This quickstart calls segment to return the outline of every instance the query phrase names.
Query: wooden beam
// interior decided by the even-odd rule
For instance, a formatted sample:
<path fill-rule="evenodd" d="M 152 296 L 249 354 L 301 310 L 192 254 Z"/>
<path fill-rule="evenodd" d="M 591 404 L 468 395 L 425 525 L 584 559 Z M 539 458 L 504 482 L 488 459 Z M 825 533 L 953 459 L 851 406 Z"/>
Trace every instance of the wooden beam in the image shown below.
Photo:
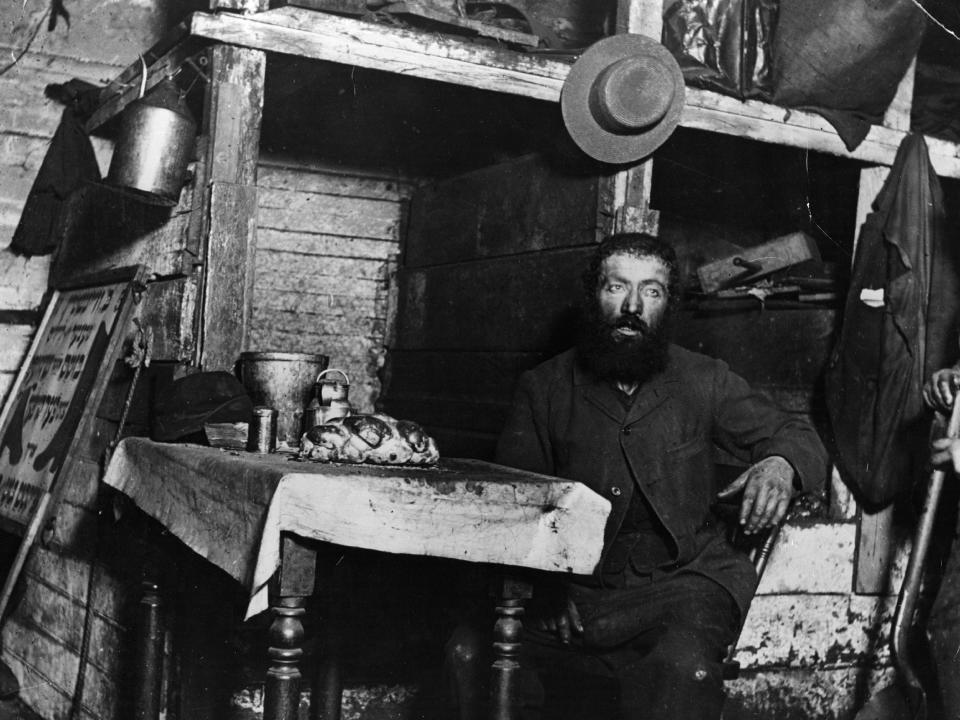
<path fill-rule="evenodd" d="M 656 236 L 659 232 L 659 213 L 649 207 L 653 170 L 652 157 L 632 167 L 620 171 L 604 181 L 613 184 L 608 195 L 613 202 L 608 211 L 612 219 L 612 232 L 640 232 Z M 659 42 L 662 34 L 662 0 L 620 0 L 618 4 L 617 26 L 619 32 L 642 34 Z"/>
<path fill-rule="evenodd" d="M 896 549 L 894 532 L 894 505 L 874 511 L 859 508 L 854 591 L 863 594 L 878 594 L 884 592 L 896 592 L 890 586 L 890 574 Z M 898 87 L 897 92 L 885 115 L 884 126 L 904 133 L 909 132 L 915 69 L 915 59 Z M 856 217 L 857 234 L 871 211 L 874 201 L 887 179 L 890 169 L 886 167 L 871 167 L 861 170 Z M 834 491 L 838 493 L 837 502 L 844 502 L 841 488 L 833 487 Z"/>
<path fill-rule="evenodd" d="M 563 82 L 569 70 L 569 64 L 547 58 L 483 46 L 457 38 L 404 29 L 288 6 L 250 16 L 193 14 L 190 19 L 190 30 L 193 35 L 217 41 L 270 51 L 363 67 L 551 101 L 558 101 Z"/>
<path fill-rule="evenodd" d="M 639 33 L 660 42 L 662 34 L 662 23 L 663 5 L 662 0 L 619 0 L 617 15 L 617 32 Z"/>
<path fill-rule="evenodd" d="M 203 227 L 201 234 L 205 243 L 200 326 L 200 363 L 205 370 L 231 369 L 245 345 L 248 330 L 253 278 L 253 261 L 256 243 L 257 194 L 256 179 L 266 59 L 263 52 L 234 46 L 218 45 L 210 49 L 210 81 L 206 90 L 203 126 L 205 157 L 197 181 L 204 190 Z"/>
<path fill-rule="evenodd" d="M 798 147 L 879 165 L 891 165 L 901 142 L 906 135 L 906 131 L 874 125 L 864 140 L 853 152 L 847 151 L 833 127 L 819 115 L 797 111 L 755 101 L 744 102 L 714 93 L 687 87 L 687 104 L 680 124 L 684 126 L 788 146 Z M 960 146 L 937 138 L 925 137 L 933 166 L 939 176 L 960 178 Z"/>
<path fill-rule="evenodd" d="M 194 36 L 252 48 L 368 68 L 548 101 L 557 102 L 570 67 L 569 63 L 497 48 L 487 47 L 459 39 L 403 29 L 288 6 L 249 16 L 195 13 L 189 18 L 189 30 Z M 819 115 L 788 109 L 756 101 L 744 101 L 688 87 L 682 126 L 820 152 L 874 164 L 891 165 L 905 131 L 874 125 L 866 139 L 852 152 L 848 152 L 832 126 Z M 926 137 L 933 167 L 940 176 L 960 178 L 960 148 L 954 143 Z"/>

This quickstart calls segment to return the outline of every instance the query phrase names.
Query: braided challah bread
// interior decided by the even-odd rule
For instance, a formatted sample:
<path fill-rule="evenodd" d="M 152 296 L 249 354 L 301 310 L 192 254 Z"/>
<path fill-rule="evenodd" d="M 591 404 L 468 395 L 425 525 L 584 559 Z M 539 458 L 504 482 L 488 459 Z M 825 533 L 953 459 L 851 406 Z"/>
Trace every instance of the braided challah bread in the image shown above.
<path fill-rule="evenodd" d="M 415 422 L 397 419 L 381 413 L 352 415 L 328 421 L 311 429 L 303 435 L 300 448 L 300 458 L 328 462 L 365 463 L 400 465 L 428 465 L 437 463 L 439 455 L 435 441 Z"/>

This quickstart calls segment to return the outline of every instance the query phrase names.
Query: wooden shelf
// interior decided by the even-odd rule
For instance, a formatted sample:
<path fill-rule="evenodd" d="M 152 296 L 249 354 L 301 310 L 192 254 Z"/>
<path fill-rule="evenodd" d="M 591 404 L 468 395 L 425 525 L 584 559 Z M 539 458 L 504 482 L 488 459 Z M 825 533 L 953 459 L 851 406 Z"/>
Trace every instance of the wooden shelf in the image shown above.
<path fill-rule="evenodd" d="M 159 81 L 175 62 L 186 56 L 182 48 L 186 40 L 192 38 L 356 66 L 552 102 L 558 101 L 571 63 L 551 58 L 482 45 L 450 36 L 398 28 L 290 6 L 244 15 L 228 13 L 192 13 L 177 31 L 184 38 L 151 66 L 149 86 Z M 744 101 L 688 87 L 682 126 L 816 151 L 877 165 L 891 165 L 905 131 L 875 125 L 854 152 L 848 152 L 830 124 L 820 116 L 755 101 Z M 136 88 L 130 86 L 129 78 L 138 75 L 139 60 L 121 74 L 127 84 L 115 81 L 106 89 L 104 103 L 87 125 L 89 131 L 108 120 L 136 97 Z M 940 176 L 960 178 L 960 147 L 950 142 L 926 137 L 933 167 Z"/>

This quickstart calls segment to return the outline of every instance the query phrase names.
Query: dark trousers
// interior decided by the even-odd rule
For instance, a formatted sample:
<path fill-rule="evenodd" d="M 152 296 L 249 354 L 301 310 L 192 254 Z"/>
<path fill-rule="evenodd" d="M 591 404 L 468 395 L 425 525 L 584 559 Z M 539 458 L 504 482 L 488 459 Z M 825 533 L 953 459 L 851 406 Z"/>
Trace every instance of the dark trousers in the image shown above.
<path fill-rule="evenodd" d="M 596 720 L 603 717 L 624 720 L 718 720 L 723 702 L 722 661 L 739 628 L 739 610 L 728 592 L 712 580 L 693 573 L 654 576 L 628 576 L 618 589 L 575 586 L 572 592 L 584 623 L 584 634 L 563 645 L 552 633 L 535 629 L 535 617 L 525 621 L 522 662 L 525 670 L 523 685 L 524 718 L 543 720 Z M 483 647 L 469 654 L 480 662 L 471 672 L 478 682 L 488 675 L 488 655 Z M 462 630 L 453 645 L 463 651 L 466 636 Z M 461 713 L 461 717 L 480 717 L 483 711 Z"/>

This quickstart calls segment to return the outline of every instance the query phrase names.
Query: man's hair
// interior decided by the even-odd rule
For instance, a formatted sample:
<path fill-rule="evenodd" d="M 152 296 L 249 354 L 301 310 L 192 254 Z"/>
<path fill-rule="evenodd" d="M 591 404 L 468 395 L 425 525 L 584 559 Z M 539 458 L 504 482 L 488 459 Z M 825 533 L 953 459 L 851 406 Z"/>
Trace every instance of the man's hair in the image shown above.
<path fill-rule="evenodd" d="M 668 305 L 672 307 L 678 306 L 682 292 L 679 264 L 673 247 L 659 238 L 641 233 L 620 233 L 606 237 L 597 247 L 583 276 L 584 291 L 588 302 L 594 299 L 601 281 L 602 267 L 604 260 L 616 254 L 626 254 L 638 257 L 654 257 L 662 261 L 668 271 Z"/>

